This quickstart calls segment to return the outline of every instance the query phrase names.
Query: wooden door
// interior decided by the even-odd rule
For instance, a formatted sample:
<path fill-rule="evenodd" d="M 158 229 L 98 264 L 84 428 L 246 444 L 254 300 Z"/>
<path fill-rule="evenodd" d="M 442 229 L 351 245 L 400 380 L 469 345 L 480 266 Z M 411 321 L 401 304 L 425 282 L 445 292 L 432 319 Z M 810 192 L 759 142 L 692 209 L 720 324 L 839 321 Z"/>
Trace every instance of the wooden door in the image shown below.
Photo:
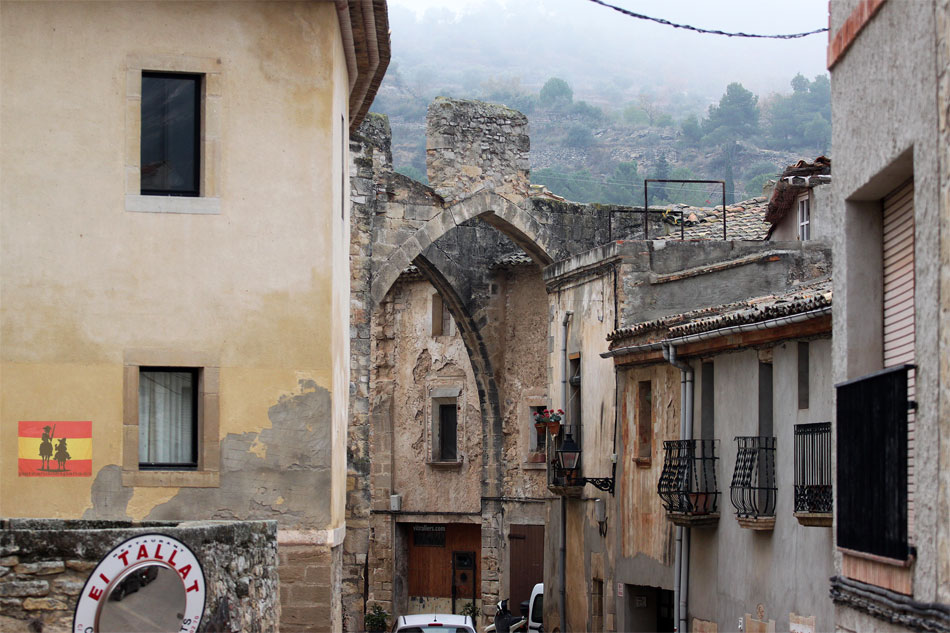
<path fill-rule="evenodd" d="M 509 608 L 513 614 L 519 614 L 521 602 L 529 600 L 534 585 L 543 581 L 544 553 L 544 526 L 524 525 L 511 525 L 509 535 Z"/>

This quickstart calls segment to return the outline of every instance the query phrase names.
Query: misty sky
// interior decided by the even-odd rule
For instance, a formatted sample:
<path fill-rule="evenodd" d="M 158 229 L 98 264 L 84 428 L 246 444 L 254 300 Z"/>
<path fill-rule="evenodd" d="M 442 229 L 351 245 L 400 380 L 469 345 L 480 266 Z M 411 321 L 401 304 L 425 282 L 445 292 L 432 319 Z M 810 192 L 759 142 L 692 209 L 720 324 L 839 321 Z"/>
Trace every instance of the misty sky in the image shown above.
<path fill-rule="evenodd" d="M 412 73 L 451 78 L 453 69 L 459 69 L 455 82 L 464 85 L 463 73 L 520 79 L 524 86 L 537 90 L 549 76 L 559 76 L 571 83 L 577 97 L 593 101 L 625 99 L 640 91 L 657 95 L 683 93 L 716 101 L 730 81 L 738 81 L 762 97 L 772 92 L 790 92 L 790 79 L 799 72 L 810 78 L 825 72 L 826 32 L 795 40 L 752 40 L 694 33 L 631 18 L 586 0 L 389 0 L 394 66 L 411 81 Z M 712 29 L 774 34 L 809 31 L 827 26 L 827 0 L 606 0 L 638 13 Z"/>

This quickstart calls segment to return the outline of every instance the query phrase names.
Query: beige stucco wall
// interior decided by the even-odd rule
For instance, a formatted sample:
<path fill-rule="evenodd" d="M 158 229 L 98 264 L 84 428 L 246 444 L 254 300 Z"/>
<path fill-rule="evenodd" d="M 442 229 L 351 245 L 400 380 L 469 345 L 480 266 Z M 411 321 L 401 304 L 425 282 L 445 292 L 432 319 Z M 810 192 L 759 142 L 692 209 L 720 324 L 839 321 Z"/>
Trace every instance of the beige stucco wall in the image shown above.
<path fill-rule="evenodd" d="M 123 516 L 145 519 L 162 503 L 162 515 L 276 517 L 284 526 L 330 528 L 343 525 L 348 342 L 347 207 L 341 185 L 346 128 L 339 116 L 347 111 L 346 71 L 335 9 L 331 3 L 50 3 L 3 3 L 0 78 L 2 85 L 2 242 L 2 399 L 0 435 L 0 514 L 8 516 Z M 201 504 L 177 502 L 178 488 L 121 488 L 107 472 L 122 465 L 123 356 L 130 349 L 204 354 L 220 363 L 220 436 L 227 460 L 262 460 L 254 466 L 268 473 L 257 490 L 232 490 L 222 474 L 221 491 L 204 491 Z M 196 59 L 217 69 L 214 104 L 218 155 L 207 156 L 206 181 L 218 183 L 219 214 L 142 213 L 126 211 L 126 165 L 138 159 L 128 131 L 137 111 L 126 96 L 134 90 L 130 59 Z M 93 420 L 93 477 L 56 479 L 17 477 L 17 424 L 18 420 Z M 274 419 L 307 419 L 303 432 L 319 443 L 331 441 L 326 488 L 307 489 L 284 476 L 280 442 Z M 93 508 L 93 482 L 99 482 L 110 503 Z"/>

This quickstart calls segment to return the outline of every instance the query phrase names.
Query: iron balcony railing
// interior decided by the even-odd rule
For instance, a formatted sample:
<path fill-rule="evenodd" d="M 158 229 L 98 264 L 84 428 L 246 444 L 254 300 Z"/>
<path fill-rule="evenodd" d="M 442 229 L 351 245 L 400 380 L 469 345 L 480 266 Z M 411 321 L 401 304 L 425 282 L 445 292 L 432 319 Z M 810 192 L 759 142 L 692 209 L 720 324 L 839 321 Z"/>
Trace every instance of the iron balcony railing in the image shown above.
<path fill-rule="evenodd" d="M 667 512 L 692 515 L 706 515 L 719 513 L 719 492 L 716 476 L 717 446 L 719 440 L 677 440 L 663 442 L 665 454 L 663 468 L 658 484 L 657 491 L 662 500 Z"/>
<path fill-rule="evenodd" d="M 731 485 L 731 501 L 739 518 L 748 518 L 755 519 L 767 517 L 774 517 L 776 504 L 775 453 L 776 442 L 775 437 L 751 436 L 741 436 L 735 438 L 738 444 L 736 464 Z"/>
<path fill-rule="evenodd" d="M 794 425 L 795 488 L 794 509 L 795 513 L 830 514 L 833 510 L 831 452 L 831 422 Z"/>

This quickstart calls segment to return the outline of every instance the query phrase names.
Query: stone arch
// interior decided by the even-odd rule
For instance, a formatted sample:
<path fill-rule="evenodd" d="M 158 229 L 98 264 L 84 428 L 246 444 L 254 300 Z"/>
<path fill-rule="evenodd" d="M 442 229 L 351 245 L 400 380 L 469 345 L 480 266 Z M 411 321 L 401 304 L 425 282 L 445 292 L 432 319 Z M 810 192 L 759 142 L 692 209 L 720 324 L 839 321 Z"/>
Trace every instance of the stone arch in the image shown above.
<path fill-rule="evenodd" d="M 431 244 L 452 229 L 466 221 L 477 216 L 506 235 L 529 255 L 539 266 L 544 267 L 553 262 L 553 258 L 549 255 L 548 232 L 544 226 L 518 205 L 490 190 L 483 190 L 445 208 L 417 230 L 374 271 L 371 293 L 373 304 L 377 306 L 401 273 Z"/>

